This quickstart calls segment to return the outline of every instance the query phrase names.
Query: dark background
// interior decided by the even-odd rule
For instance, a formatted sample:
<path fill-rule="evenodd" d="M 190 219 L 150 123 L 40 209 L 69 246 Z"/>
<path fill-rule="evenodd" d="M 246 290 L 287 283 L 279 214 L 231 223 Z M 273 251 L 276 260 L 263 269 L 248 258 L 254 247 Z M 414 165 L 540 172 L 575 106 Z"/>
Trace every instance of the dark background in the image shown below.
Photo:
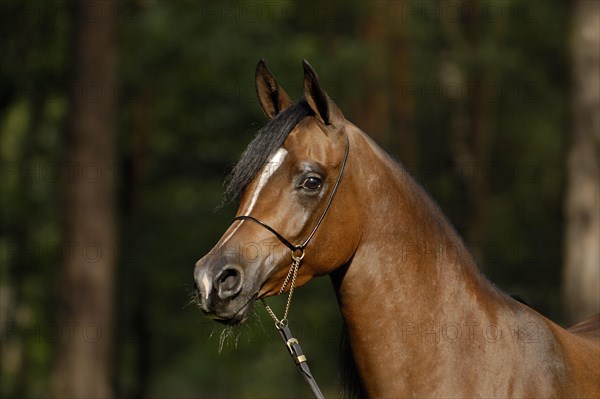
<path fill-rule="evenodd" d="M 254 67 L 261 57 L 293 98 L 300 96 L 303 58 L 316 67 L 325 88 L 347 116 L 389 152 L 399 158 L 438 203 L 469 244 L 484 273 L 504 291 L 520 295 L 544 315 L 563 324 L 570 320 L 561 294 L 567 177 L 566 162 L 572 128 L 572 25 L 575 3 L 563 1 L 487 1 L 411 2 L 139 1 L 120 2 L 108 13 L 96 2 L 82 2 L 84 12 L 72 16 L 73 1 L 1 1 L 0 152 L 2 163 L 1 299 L 2 352 L 0 396 L 8 397 L 61 397 L 65 391 L 53 390 L 53 379 L 65 378 L 55 364 L 82 339 L 89 343 L 109 341 L 108 388 L 116 397 L 182 398 L 187 397 L 309 397 L 308 393 L 261 306 L 245 326 L 222 333 L 222 327 L 204 317 L 191 302 L 193 264 L 213 246 L 230 223 L 236 206 L 214 211 L 221 201 L 224 179 L 255 132 L 266 120 L 254 95 Z M 69 165 L 69 118 L 76 118 L 74 103 L 94 104 L 99 97 L 110 97 L 114 115 L 109 162 L 99 163 L 103 176 L 114 176 L 113 215 L 116 227 L 98 255 L 96 242 L 69 241 L 68 187 L 71 172 L 95 180 L 94 158 Z M 291 319 L 327 398 L 336 396 L 338 343 L 341 319 L 329 280 L 322 278 L 297 291 Z M 94 290 L 71 290 L 62 278 L 66 256 L 89 263 L 100 257 L 113 259 L 111 329 L 103 330 L 103 319 L 91 330 L 60 312 L 66 297 L 94 295 Z M 77 78 L 78 22 L 94 23 L 105 18 L 116 20 L 116 36 L 107 49 L 90 40 L 79 46 L 116 53 L 115 80 L 107 84 Z M 106 218 L 92 211 L 83 223 Z M 89 357 L 81 367 L 95 367 L 95 358 Z M 84 299 L 70 297 L 71 303 L 86 304 Z"/>

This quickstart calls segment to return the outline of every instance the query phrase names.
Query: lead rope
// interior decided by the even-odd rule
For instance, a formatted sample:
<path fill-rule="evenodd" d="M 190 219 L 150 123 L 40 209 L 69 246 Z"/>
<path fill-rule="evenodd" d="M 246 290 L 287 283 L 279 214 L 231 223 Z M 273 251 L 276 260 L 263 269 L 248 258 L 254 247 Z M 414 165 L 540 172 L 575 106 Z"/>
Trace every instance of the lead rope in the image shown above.
<path fill-rule="evenodd" d="M 278 319 L 274 312 L 264 299 L 260 299 L 265 308 L 274 321 L 275 325 L 281 336 L 292 358 L 300 370 L 302 375 L 312 391 L 316 399 L 325 399 L 313 376 L 308 365 L 306 356 L 304 355 L 297 339 L 293 337 L 288 325 L 288 314 L 295 287 L 296 279 L 301 262 L 305 254 L 303 247 L 296 247 L 301 253 L 297 256 L 294 250 L 292 253 L 292 264 L 284 281 L 279 291 L 279 295 L 283 293 L 286 287 L 290 284 L 287 301 L 282 319 Z"/>

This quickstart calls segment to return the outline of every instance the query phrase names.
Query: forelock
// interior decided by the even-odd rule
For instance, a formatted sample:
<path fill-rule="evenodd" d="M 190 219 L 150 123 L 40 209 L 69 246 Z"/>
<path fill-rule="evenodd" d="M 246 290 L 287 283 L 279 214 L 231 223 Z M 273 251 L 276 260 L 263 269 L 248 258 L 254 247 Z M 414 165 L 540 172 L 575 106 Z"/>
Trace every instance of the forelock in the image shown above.
<path fill-rule="evenodd" d="M 313 113 L 308 104 L 304 99 L 302 99 L 280 113 L 259 130 L 248 146 L 242 154 L 240 159 L 226 179 L 222 205 L 228 204 L 239 197 L 256 176 L 273 153 L 282 146 L 288 136 L 295 126 L 303 119 Z"/>

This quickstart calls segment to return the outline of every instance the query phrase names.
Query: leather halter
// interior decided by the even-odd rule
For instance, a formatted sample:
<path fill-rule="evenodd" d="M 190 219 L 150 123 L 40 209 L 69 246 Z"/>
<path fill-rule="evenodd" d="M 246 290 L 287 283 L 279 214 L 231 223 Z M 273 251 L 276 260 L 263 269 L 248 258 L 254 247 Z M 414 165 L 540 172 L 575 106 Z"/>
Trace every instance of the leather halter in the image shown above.
<path fill-rule="evenodd" d="M 249 215 L 236 216 L 233 220 L 249 220 L 254 222 L 268 230 L 273 234 L 285 245 L 292 251 L 292 256 L 293 262 L 287 277 L 281 288 L 280 293 L 283 291 L 291 276 L 291 282 L 287 305 L 283 319 L 279 321 L 270 308 L 263 300 L 263 303 L 273 319 L 275 320 L 275 324 L 290 354 L 294 360 L 304 379 L 308 384 L 316 399 L 323 399 L 324 397 L 309 368 L 306 357 L 303 352 L 297 339 L 294 338 L 287 324 L 287 316 L 294 288 L 296 275 L 301 262 L 304 257 L 304 250 L 315 234 L 323 221 L 330 207 L 340 185 L 346 166 L 349 153 L 349 139 L 346 135 L 346 147 L 343 162 L 337 179 L 330 196 L 323 211 L 314 228 L 305 240 L 300 244 L 294 245 L 269 225 Z M 296 252 L 300 252 L 299 256 Z"/>
<path fill-rule="evenodd" d="M 336 194 L 342 179 L 345 169 L 349 153 L 349 148 L 350 146 L 348 137 L 346 135 L 346 147 L 343 162 L 337 179 L 324 210 L 315 226 L 309 235 L 301 244 L 295 245 L 285 238 L 273 228 L 261 221 L 249 215 L 243 215 L 235 217 L 232 221 L 241 220 L 249 220 L 258 224 L 272 233 L 285 245 L 293 252 L 299 251 L 303 252 L 304 250 L 315 234 L 323 221 L 329 209 Z"/>

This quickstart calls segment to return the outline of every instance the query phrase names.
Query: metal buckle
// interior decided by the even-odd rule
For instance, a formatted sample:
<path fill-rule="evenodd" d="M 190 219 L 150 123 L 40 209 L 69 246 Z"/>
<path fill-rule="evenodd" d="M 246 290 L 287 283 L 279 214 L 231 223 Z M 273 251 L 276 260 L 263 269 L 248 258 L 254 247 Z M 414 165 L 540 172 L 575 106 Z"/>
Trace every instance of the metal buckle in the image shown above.
<path fill-rule="evenodd" d="M 294 344 L 299 345 L 299 343 L 296 338 L 290 338 L 286 343 L 287 347 L 289 351 L 292 356 L 295 356 L 295 352 L 292 346 Z"/>
<path fill-rule="evenodd" d="M 294 344 L 299 346 L 299 343 L 296 338 L 290 338 L 286 343 L 288 350 L 294 359 L 297 365 L 298 364 L 308 361 L 305 355 L 298 355 L 295 351 L 292 345 L 294 345 Z"/>

